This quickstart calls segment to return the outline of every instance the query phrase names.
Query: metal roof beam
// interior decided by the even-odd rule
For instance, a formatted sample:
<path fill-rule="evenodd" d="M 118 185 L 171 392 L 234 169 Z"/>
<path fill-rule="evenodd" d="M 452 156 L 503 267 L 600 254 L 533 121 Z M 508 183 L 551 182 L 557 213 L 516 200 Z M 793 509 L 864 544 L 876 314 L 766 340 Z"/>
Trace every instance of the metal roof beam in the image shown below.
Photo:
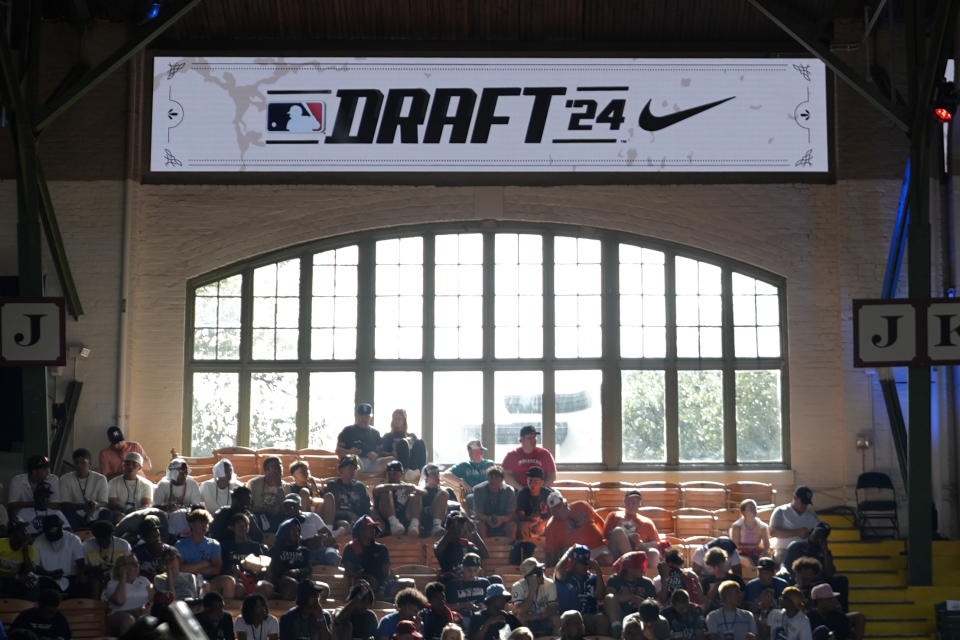
<path fill-rule="evenodd" d="M 33 132 L 38 135 L 59 116 L 114 71 L 120 67 L 159 36 L 183 16 L 202 2 L 202 0 L 188 0 L 182 7 L 165 18 L 139 30 L 131 39 L 98 65 L 83 75 L 58 97 L 43 105 L 34 119 Z"/>
<path fill-rule="evenodd" d="M 856 71 L 830 50 L 828 45 L 818 40 L 816 28 L 812 22 L 799 14 L 779 0 L 746 0 L 753 6 L 760 11 L 806 49 L 823 61 L 824 64 L 882 112 L 901 129 L 908 133 L 910 129 L 910 113 L 902 106 L 892 101 L 873 84 L 866 81 L 861 74 Z"/>

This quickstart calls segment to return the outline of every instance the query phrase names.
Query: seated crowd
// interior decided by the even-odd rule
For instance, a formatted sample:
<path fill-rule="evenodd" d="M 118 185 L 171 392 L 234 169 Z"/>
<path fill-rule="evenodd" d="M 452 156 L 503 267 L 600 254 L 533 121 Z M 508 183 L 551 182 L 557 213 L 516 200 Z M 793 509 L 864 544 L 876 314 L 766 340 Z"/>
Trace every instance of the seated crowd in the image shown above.
<path fill-rule="evenodd" d="M 538 431 L 530 425 L 520 430 L 520 445 L 499 464 L 484 458 L 485 446 L 477 439 L 466 444 L 468 459 L 445 470 L 427 462 L 424 442 L 408 431 L 405 411 L 394 411 L 390 433 L 382 437 L 372 426 L 372 406 L 360 404 L 353 424 L 337 436 L 338 477 L 324 481 L 311 476 L 308 463 L 298 459 L 286 470 L 294 481 L 285 483 L 281 459 L 272 455 L 262 460 L 262 474 L 241 484 L 227 458 L 217 461 L 210 479 L 198 484 L 184 458 L 174 457 L 156 486 L 143 475 L 152 463 L 140 444 L 126 441 L 119 427 L 108 429 L 110 444 L 99 454 L 100 472 L 92 470 L 90 450 L 73 451 L 71 471 L 57 478 L 45 456 L 30 457 L 26 471 L 11 480 L 5 509 L 0 505 L 0 597 L 33 600 L 38 605 L 19 614 L 11 626 L 45 638 L 70 638 L 68 620 L 58 611 L 62 598 L 96 598 L 106 603 L 110 634 L 123 635 L 147 612 L 159 616 L 176 600 L 187 602 L 209 639 L 259 639 L 494 640 L 547 636 L 578 640 L 588 634 L 627 639 L 795 640 L 864 638 L 865 617 L 848 609 L 848 581 L 836 573 L 828 542 L 830 527 L 811 510 L 812 490 L 798 486 L 790 503 L 775 508 L 768 526 L 757 518 L 757 503 L 746 499 L 729 533 L 697 548 L 689 564 L 682 550 L 664 541 L 653 521 L 641 514 L 642 491 L 628 491 L 623 506 L 602 518 L 587 501 L 568 501 L 555 486 L 556 466 L 551 452 L 537 445 Z M 414 580 L 392 570 L 390 538 L 426 539 L 436 557 L 437 575 L 419 591 Z M 316 566 L 341 567 L 350 587 L 337 601 L 327 584 L 314 580 Z M 486 540 L 495 537 L 512 541 L 509 565 L 491 566 Z M 289 600 L 293 606 L 279 618 L 269 613 L 274 600 Z M 382 474 L 382 482 L 368 489 L 357 473 Z M 743 566 L 756 569 L 756 578 L 743 580 Z M 232 602 L 241 603 L 238 616 L 228 613 Z"/>

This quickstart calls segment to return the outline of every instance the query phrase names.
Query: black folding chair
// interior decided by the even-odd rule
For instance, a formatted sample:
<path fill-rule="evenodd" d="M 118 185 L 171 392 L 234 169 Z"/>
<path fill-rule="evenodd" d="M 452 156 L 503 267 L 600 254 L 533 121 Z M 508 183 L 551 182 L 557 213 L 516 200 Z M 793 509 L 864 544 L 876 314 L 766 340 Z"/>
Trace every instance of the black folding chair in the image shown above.
<path fill-rule="evenodd" d="M 857 508 L 858 520 L 862 538 L 866 539 L 887 538 L 897 538 L 899 534 L 896 493 L 893 483 L 887 474 L 880 472 L 868 472 L 859 475 L 856 487 Z"/>

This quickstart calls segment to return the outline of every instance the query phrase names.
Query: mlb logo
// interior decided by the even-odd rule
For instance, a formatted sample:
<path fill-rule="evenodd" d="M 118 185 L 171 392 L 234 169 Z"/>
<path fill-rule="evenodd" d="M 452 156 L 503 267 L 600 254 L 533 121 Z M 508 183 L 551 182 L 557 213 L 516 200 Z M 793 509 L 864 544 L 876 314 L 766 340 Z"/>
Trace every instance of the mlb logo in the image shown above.
<path fill-rule="evenodd" d="M 325 106 L 323 102 L 284 102 L 282 103 L 268 103 L 267 123 L 269 132 L 309 133 L 323 132 L 325 127 Z"/>

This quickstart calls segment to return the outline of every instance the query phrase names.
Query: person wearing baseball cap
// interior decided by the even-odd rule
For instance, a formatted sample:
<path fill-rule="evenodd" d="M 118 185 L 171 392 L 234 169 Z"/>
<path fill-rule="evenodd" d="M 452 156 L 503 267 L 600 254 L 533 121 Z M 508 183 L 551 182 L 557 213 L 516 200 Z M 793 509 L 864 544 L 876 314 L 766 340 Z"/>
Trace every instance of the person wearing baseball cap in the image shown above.
<path fill-rule="evenodd" d="M 28 524 L 28 533 L 35 536 L 42 532 L 41 520 L 48 515 L 56 516 L 65 529 L 71 529 L 68 519 L 59 509 L 51 508 L 52 487 L 44 482 L 40 482 L 34 490 L 34 499 L 31 506 L 20 509 L 17 513 L 16 518 Z"/>
<path fill-rule="evenodd" d="M 321 638 L 333 629 L 333 622 L 331 614 L 323 609 L 323 601 L 330 592 L 330 588 L 326 583 L 314 581 L 308 578 L 304 578 L 299 582 L 296 592 L 296 606 L 285 613 L 279 618 L 279 638 Z"/>
<path fill-rule="evenodd" d="M 384 545 L 376 541 L 377 534 L 382 533 L 382 527 L 372 518 L 368 514 L 358 518 L 352 525 L 352 542 L 344 546 L 342 565 L 346 571 L 347 576 L 351 581 L 364 580 L 368 583 L 375 593 L 382 595 L 390 595 L 385 591 L 393 575 L 391 571 L 389 549 Z"/>
<path fill-rule="evenodd" d="M 538 466 L 544 471 L 544 483 L 549 487 L 556 478 L 557 472 L 556 464 L 553 456 L 548 450 L 538 446 L 537 441 L 539 431 L 532 425 L 526 425 L 520 429 L 520 446 L 506 454 L 502 463 L 505 473 L 505 481 L 519 491 L 527 485 L 527 470 L 533 466 Z"/>
<path fill-rule="evenodd" d="M 411 483 L 403 481 L 404 467 L 400 461 L 394 459 L 387 463 L 385 471 L 385 482 L 378 485 L 372 490 L 376 508 L 374 513 L 379 520 L 388 522 L 391 536 L 403 536 L 420 537 L 420 518 L 423 512 L 422 500 L 427 491 Z"/>
<path fill-rule="evenodd" d="M 446 598 L 448 605 L 466 618 L 473 614 L 483 600 L 487 589 L 491 584 L 489 579 L 479 575 L 482 567 L 482 560 L 478 554 L 470 552 L 463 556 L 461 568 L 461 576 L 457 576 L 446 582 Z"/>
<path fill-rule="evenodd" d="M 107 428 L 107 435 L 110 445 L 101 450 L 99 456 L 100 472 L 110 480 L 124 473 L 123 463 L 126 459 L 126 453 L 135 452 L 142 456 L 141 465 L 143 474 L 152 470 L 152 462 L 142 446 L 138 442 L 126 441 L 123 432 L 119 426 L 115 425 Z"/>
<path fill-rule="evenodd" d="M 808 486 L 798 486 L 795 490 L 790 503 L 778 506 L 771 515 L 769 527 L 769 535 L 774 549 L 779 553 L 783 552 L 792 542 L 807 538 L 819 521 L 815 512 L 810 506 L 813 501 L 813 492 Z"/>
<path fill-rule="evenodd" d="M 123 468 L 123 473 L 111 479 L 108 483 L 108 501 L 109 507 L 121 516 L 136 510 L 151 506 L 154 487 L 152 483 L 140 474 L 143 462 L 142 454 L 131 450 L 124 455 Z"/>
<path fill-rule="evenodd" d="M 153 499 L 154 506 L 169 513 L 169 525 L 171 533 L 178 536 L 186 535 L 190 529 L 185 520 L 191 506 L 198 505 L 202 502 L 200 487 L 196 480 L 189 476 L 189 465 L 183 457 L 174 457 L 168 465 L 166 476 L 158 482 L 154 490 Z"/>
<path fill-rule="evenodd" d="M 212 477 L 199 484 L 202 502 L 209 512 L 214 514 L 221 508 L 230 506 L 232 491 L 243 484 L 235 476 L 233 465 L 229 459 L 223 457 L 212 467 Z"/>
<path fill-rule="evenodd" d="M 604 535 L 607 544 L 613 556 L 618 557 L 630 551 L 643 550 L 647 552 L 651 566 L 656 566 L 659 562 L 659 553 L 657 545 L 660 539 L 658 530 L 654 522 L 649 518 L 640 514 L 639 510 L 643 505 L 642 494 L 639 489 L 634 489 L 627 492 L 624 498 L 624 508 L 611 512 L 606 518 L 604 525 Z"/>
<path fill-rule="evenodd" d="M 466 498 L 467 508 L 473 510 L 473 490 L 475 486 L 487 480 L 486 471 L 496 462 L 484 458 L 484 452 L 488 450 L 480 440 L 470 440 L 466 446 L 469 460 L 457 463 L 444 472 L 442 478 L 453 486 L 460 488 Z"/>
<path fill-rule="evenodd" d="M 470 553 L 477 553 L 481 558 L 485 559 L 489 557 L 489 553 L 483 540 L 472 520 L 461 512 L 450 512 L 447 516 L 444 526 L 444 534 L 434 545 L 434 554 L 439 563 L 441 574 L 453 574 L 461 565 L 466 555 Z"/>
<path fill-rule="evenodd" d="M 577 611 L 581 614 L 587 631 L 590 635 L 607 635 L 609 620 L 601 609 L 601 605 L 597 598 L 597 594 L 604 594 L 606 589 L 599 564 L 592 559 L 589 547 L 581 544 L 575 544 L 566 550 L 560 558 L 553 573 L 558 594 L 559 610 L 564 612 L 572 610 Z"/>
<path fill-rule="evenodd" d="M 360 468 L 359 456 L 348 454 L 339 459 L 338 472 L 339 477 L 327 484 L 322 491 L 323 500 L 320 512 L 325 522 L 331 525 L 335 530 L 352 526 L 361 516 L 370 514 L 371 508 L 370 495 L 366 486 L 363 482 L 356 480 L 356 475 Z"/>
<path fill-rule="evenodd" d="M 855 611 L 845 613 L 838 599 L 841 594 L 835 590 L 827 582 L 814 585 L 810 592 L 810 599 L 813 605 L 807 612 L 811 627 L 815 628 L 824 626 L 834 633 L 836 640 L 860 639 L 864 637 L 866 619 L 862 613 Z"/>
<path fill-rule="evenodd" d="M 365 473 L 381 473 L 389 461 L 395 459 L 391 456 L 381 457 L 380 453 L 381 437 L 379 431 L 372 427 L 373 409 L 372 404 L 364 402 L 357 405 L 355 415 L 355 423 L 342 429 L 338 436 L 335 453 L 342 457 L 348 454 L 357 455 L 361 466 L 361 471 Z"/>
<path fill-rule="evenodd" d="M 515 615 L 506 611 L 506 606 L 510 599 L 510 595 L 503 584 L 496 583 L 489 586 L 486 591 L 484 598 L 484 610 L 471 616 L 469 624 L 471 638 L 475 640 L 499 640 L 501 631 L 505 626 L 515 630 L 523 625 Z"/>
<path fill-rule="evenodd" d="M 78 447 L 72 455 L 74 469 L 60 477 L 61 496 L 60 507 L 75 529 L 85 527 L 100 517 L 108 502 L 108 486 L 106 477 L 102 474 L 92 470 L 90 465 L 92 453 L 87 449 Z"/>
<path fill-rule="evenodd" d="M 517 493 L 517 513 L 519 524 L 519 536 L 521 541 L 528 543 L 535 543 L 537 539 L 543 536 L 550 516 L 547 498 L 554 491 L 550 488 L 545 486 L 543 469 L 538 466 L 531 466 L 527 473 L 527 485 Z"/>
<path fill-rule="evenodd" d="M 40 523 L 42 534 L 35 537 L 33 545 L 37 554 L 37 560 L 34 571 L 39 577 L 38 588 L 53 588 L 61 592 L 67 592 L 75 576 L 82 573 L 84 556 L 82 542 L 79 537 L 64 528 L 62 520 L 56 515 L 42 516 Z"/>
<path fill-rule="evenodd" d="M 511 589 L 511 597 L 516 615 L 524 626 L 528 626 L 535 636 L 560 635 L 560 618 L 558 614 L 558 596 L 556 584 L 544 575 L 545 565 L 533 557 L 527 557 L 520 565 L 521 579 L 515 582 Z"/>
<path fill-rule="evenodd" d="M 613 559 L 609 550 L 604 543 L 602 530 L 603 520 L 590 505 L 583 501 L 568 503 L 558 491 L 554 490 L 547 498 L 547 504 L 552 518 L 545 531 L 546 542 L 545 547 L 548 563 L 555 563 L 563 551 L 574 544 L 580 543 L 590 548 L 592 556 L 595 560 L 608 562 Z"/>
<path fill-rule="evenodd" d="M 779 566 L 771 557 L 760 557 L 757 562 L 758 575 L 747 583 L 744 592 L 743 607 L 756 612 L 761 593 L 768 588 L 773 590 L 775 600 L 779 600 L 780 595 L 790 583 L 776 575 Z"/>
<path fill-rule="evenodd" d="M 27 458 L 25 465 L 25 473 L 14 475 L 9 482 L 7 506 L 12 512 L 22 508 L 32 506 L 34 502 L 34 493 L 37 486 L 43 482 L 51 488 L 51 501 L 58 504 L 60 500 L 59 489 L 59 480 L 57 476 L 50 473 L 51 465 L 49 458 L 42 455 L 34 455 Z"/>

